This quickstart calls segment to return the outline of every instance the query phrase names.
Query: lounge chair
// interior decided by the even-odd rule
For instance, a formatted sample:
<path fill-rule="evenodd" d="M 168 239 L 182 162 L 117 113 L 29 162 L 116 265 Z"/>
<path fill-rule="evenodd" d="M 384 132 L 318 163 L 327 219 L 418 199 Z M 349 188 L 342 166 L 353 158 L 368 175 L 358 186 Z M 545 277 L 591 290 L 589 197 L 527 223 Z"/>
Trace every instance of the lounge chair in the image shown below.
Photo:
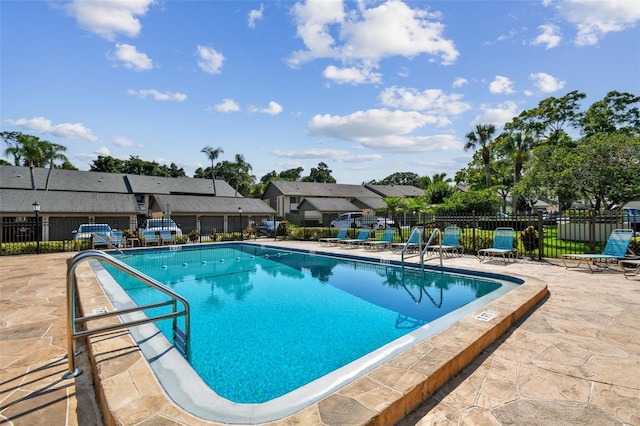
<path fill-rule="evenodd" d="M 440 245 L 430 245 L 427 247 L 427 251 L 433 250 L 438 252 L 453 253 L 460 254 L 460 252 L 463 248 L 463 246 L 459 244 L 460 228 L 456 226 L 449 227 L 445 227 L 444 234 Z"/>
<path fill-rule="evenodd" d="M 92 248 L 96 249 L 95 248 L 95 247 L 100 246 L 105 246 L 109 247 L 110 245 L 109 236 L 110 232 L 94 232 L 91 234 Z"/>
<path fill-rule="evenodd" d="M 622 259 L 617 262 L 621 271 L 627 280 L 630 276 L 637 276 L 640 272 L 640 259 Z M 624 267 L 630 265 L 631 270 L 629 271 Z"/>
<path fill-rule="evenodd" d="M 495 230 L 493 243 L 493 247 L 478 250 L 478 256 L 480 263 L 487 258 L 493 258 L 501 255 L 506 265 L 511 258 L 515 262 L 517 258 L 517 249 L 515 249 L 513 245 L 514 241 L 514 229 L 507 227 L 500 227 Z"/>
<path fill-rule="evenodd" d="M 319 238 L 319 242 L 322 244 L 323 243 L 327 244 L 335 244 L 340 241 L 346 239 L 347 235 L 348 228 L 341 228 L 338 233 L 336 237 Z"/>
<path fill-rule="evenodd" d="M 577 268 L 585 261 L 591 272 L 603 270 L 607 268 L 609 263 L 623 259 L 626 255 L 634 233 L 633 229 L 617 229 L 612 231 L 603 251 L 602 254 L 565 254 L 561 256 L 566 269 L 571 268 Z M 574 266 L 569 266 L 565 260 L 576 260 L 579 262 Z M 603 264 L 602 266 L 597 264 Z"/>
<path fill-rule="evenodd" d="M 415 251 L 420 250 L 421 242 L 424 231 L 423 227 L 414 227 L 412 230 L 408 240 L 403 243 L 392 243 L 390 247 L 394 250 L 399 250 L 404 252 L 411 251 Z"/>
<path fill-rule="evenodd" d="M 160 241 L 162 245 L 169 244 L 176 244 L 176 240 L 175 235 L 172 234 L 170 230 L 159 230 L 158 233 L 160 237 Z"/>
<path fill-rule="evenodd" d="M 385 230 L 382 236 L 379 240 L 368 240 L 363 243 L 365 249 L 369 248 L 382 250 L 390 246 L 396 231 L 395 228 L 390 227 Z"/>
<path fill-rule="evenodd" d="M 359 232 L 358 236 L 356 238 L 350 239 L 345 238 L 345 239 L 338 241 L 338 244 L 343 245 L 349 246 L 350 247 L 354 247 L 358 245 L 363 244 L 368 238 L 371 230 L 367 228 L 362 228 Z"/>
<path fill-rule="evenodd" d="M 155 231 L 142 231 L 140 236 L 145 246 L 152 245 L 160 245 L 161 241 L 159 237 L 156 233 Z"/>
<path fill-rule="evenodd" d="M 116 247 L 122 247 L 126 246 L 126 241 L 123 235 L 123 231 L 112 231 L 110 237 L 110 242 L 111 246 Z"/>

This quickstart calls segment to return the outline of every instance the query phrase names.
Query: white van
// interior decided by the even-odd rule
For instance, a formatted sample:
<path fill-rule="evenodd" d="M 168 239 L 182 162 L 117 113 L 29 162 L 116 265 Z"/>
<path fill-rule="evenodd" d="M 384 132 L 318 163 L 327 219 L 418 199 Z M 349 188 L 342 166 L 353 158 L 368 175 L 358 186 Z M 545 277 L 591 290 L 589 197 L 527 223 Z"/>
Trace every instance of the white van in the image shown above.
<path fill-rule="evenodd" d="M 364 227 L 378 229 L 384 229 L 388 227 L 394 226 L 394 222 L 390 219 L 372 216 L 366 216 L 361 212 L 347 212 L 339 215 L 337 219 L 333 220 L 330 224 L 331 227 L 342 228 L 347 228 L 351 227 L 362 228 Z"/>

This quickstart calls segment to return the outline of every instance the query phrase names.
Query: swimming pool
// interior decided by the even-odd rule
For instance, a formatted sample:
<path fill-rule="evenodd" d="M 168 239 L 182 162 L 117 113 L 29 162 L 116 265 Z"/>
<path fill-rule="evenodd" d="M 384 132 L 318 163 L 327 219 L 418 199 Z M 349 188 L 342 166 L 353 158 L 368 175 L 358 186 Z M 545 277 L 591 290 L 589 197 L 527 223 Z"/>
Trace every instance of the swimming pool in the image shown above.
<path fill-rule="evenodd" d="M 203 418 L 220 421 L 269 421 L 296 411 L 440 330 L 467 313 L 500 296 L 515 286 L 513 282 L 407 268 L 402 269 L 393 265 L 352 260 L 254 245 L 228 244 L 195 249 L 178 247 L 152 250 L 125 256 L 121 260 L 168 285 L 189 300 L 192 308 L 192 364 L 213 392 L 208 393 L 215 403 L 199 403 L 189 399 L 185 405 L 203 405 L 214 406 L 215 414 L 197 413 Z M 130 282 L 113 273 L 138 304 L 158 301 L 154 292 L 135 282 Z M 156 347 L 146 357 L 168 370 L 178 370 L 169 362 L 162 362 L 164 350 Z M 115 304 L 125 299 L 115 285 L 105 287 Z M 153 331 L 149 330 L 136 338 L 146 346 L 151 346 Z M 160 323 L 160 330 L 171 336 L 165 324 Z M 192 384 L 199 376 L 190 374 Z M 169 373 L 155 371 L 160 377 Z"/>

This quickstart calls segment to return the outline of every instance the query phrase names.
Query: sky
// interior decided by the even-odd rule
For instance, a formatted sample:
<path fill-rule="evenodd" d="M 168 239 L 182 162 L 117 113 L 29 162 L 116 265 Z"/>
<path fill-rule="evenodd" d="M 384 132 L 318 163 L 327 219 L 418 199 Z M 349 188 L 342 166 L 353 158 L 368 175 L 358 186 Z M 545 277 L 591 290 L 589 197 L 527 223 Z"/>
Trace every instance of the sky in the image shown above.
<path fill-rule="evenodd" d="M 613 90 L 640 95 L 640 7 L 636 0 L 448 1 L 341 1 L 337 0 L 279 1 L 76 0 L 72 1 L 1 1 L 0 8 L 0 130 L 23 132 L 67 147 L 67 159 L 80 170 L 88 170 L 98 155 L 127 159 L 131 156 L 168 165 L 174 163 L 192 177 L 197 168 L 210 166 L 210 160 L 201 150 L 206 146 L 223 149 L 217 161 L 235 161 L 236 153 L 244 156 L 257 180 L 269 172 L 304 167 L 303 177 L 324 161 L 339 184 L 355 184 L 382 179 L 396 172 L 412 172 L 423 177 L 443 173 L 452 178 L 470 162 L 473 152 L 464 150 L 465 136 L 478 124 L 495 124 L 498 134 L 505 123 L 549 97 L 561 97 L 574 90 L 585 93 L 584 110 Z"/>

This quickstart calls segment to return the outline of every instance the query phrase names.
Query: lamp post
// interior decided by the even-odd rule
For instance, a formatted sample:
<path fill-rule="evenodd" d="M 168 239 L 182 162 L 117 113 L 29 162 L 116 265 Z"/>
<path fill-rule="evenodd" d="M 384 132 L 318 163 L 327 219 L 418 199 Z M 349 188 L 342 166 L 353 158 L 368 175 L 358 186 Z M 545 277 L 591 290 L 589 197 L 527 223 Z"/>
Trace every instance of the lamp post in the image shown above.
<path fill-rule="evenodd" d="M 243 241 L 242 223 L 242 207 L 239 206 L 238 209 L 240 224 L 240 240 Z"/>
<path fill-rule="evenodd" d="M 36 224 L 35 228 L 36 236 L 37 252 L 39 255 L 40 251 L 40 228 L 39 221 L 40 205 L 37 201 L 32 204 L 34 213 L 35 213 L 35 220 Z"/>

